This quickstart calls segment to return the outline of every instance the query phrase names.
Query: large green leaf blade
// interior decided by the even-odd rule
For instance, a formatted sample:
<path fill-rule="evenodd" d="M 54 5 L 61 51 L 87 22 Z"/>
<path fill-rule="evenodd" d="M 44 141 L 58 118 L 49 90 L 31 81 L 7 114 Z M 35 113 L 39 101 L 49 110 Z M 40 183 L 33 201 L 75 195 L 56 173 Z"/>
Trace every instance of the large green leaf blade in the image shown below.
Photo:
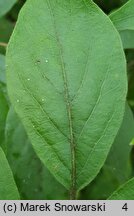
<path fill-rule="evenodd" d="M 123 117 L 126 92 L 126 71 L 125 60 L 119 36 L 108 17 L 91 1 L 74 1 L 72 2 L 65 0 L 46 1 L 42 0 L 37 1 L 31 0 L 26 3 L 19 17 L 18 22 L 8 47 L 7 56 L 7 79 L 9 95 L 17 113 L 18 113 L 22 120 L 36 152 L 40 158 L 59 181 L 69 189 L 72 187 L 78 190 L 85 186 L 97 175 L 105 160 Z M 103 32 L 104 26 L 107 31 Z"/>
<path fill-rule="evenodd" d="M 131 179 L 123 185 L 117 190 L 109 197 L 109 200 L 134 200 L 134 178 Z"/>
<path fill-rule="evenodd" d="M 4 153 L 1 147 L 0 149 L 0 200 L 15 200 L 19 199 L 19 195 L 18 190 L 14 181 L 12 173 L 6 158 Z"/>
<path fill-rule="evenodd" d="M 16 2 L 18 0 L 0 0 L 0 17 L 7 13 L 12 7 Z"/>

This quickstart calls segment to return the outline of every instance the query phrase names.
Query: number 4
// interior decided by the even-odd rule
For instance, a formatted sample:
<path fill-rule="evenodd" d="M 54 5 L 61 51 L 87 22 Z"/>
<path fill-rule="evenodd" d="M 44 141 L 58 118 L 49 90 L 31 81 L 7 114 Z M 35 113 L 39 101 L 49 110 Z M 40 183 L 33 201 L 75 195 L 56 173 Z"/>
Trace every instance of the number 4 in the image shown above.
<path fill-rule="evenodd" d="M 127 203 L 125 203 L 122 208 L 123 210 L 127 211 L 128 209 Z"/>

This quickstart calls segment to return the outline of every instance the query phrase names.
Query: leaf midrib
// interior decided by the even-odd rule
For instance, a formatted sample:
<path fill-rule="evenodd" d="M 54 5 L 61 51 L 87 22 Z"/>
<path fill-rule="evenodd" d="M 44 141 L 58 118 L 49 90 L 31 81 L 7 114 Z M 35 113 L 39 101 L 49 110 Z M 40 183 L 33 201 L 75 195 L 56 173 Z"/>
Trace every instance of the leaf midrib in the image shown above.
<path fill-rule="evenodd" d="M 71 199 L 75 199 L 76 193 L 76 154 L 74 138 L 73 130 L 73 126 L 72 115 L 70 99 L 69 94 L 68 86 L 67 75 L 65 67 L 65 65 L 63 57 L 63 51 L 62 46 L 60 42 L 58 32 L 56 27 L 55 16 L 54 14 L 49 0 L 47 0 L 47 5 L 50 12 L 51 20 L 52 18 L 52 23 L 54 28 L 56 39 L 59 49 L 60 54 L 61 68 L 64 85 L 64 90 L 66 106 L 67 110 L 69 126 L 70 136 L 70 141 L 71 159 L 71 182 L 70 193 L 70 197 Z"/>

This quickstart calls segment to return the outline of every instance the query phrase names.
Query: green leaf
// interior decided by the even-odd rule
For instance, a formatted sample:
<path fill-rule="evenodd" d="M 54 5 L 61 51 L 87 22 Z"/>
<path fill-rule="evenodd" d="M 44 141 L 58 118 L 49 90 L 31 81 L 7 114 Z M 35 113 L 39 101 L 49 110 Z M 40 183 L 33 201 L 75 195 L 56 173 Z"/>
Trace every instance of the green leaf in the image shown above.
<path fill-rule="evenodd" d="M 4 153 L 1 147 L 0 149 L 0 200 L 15 200 L 19 199 L 19 195 L 18 190 L 14 181 L 12 173 L 6 158 Z"/>
<path fill-rule="evenodd" d="M 109 154 L 105 163 L 100 173 L 99 174 L 91 184 L 83 191 L 83 196 L 82 194 L 83 199 L 102 199 L 104 200 L 111 195 L 110 194 L 130 178 L 132 170 L 131 171 L 130 160 L 130 153 L 132 149 L 133 148 L 129 145 L 131 141 L 134 136 L 134 121 L 132 112 L 127 104 L 126 103 L 126 108 L 124 118 L 120 129 L 116 137 Z M 129 131 L 128 128 L 128 124 L 129 126 Z"/>
<path fill-rule="evenodd" d="M 121 31 L 120 34 L 122 41 L 124 50 L 125 49 L 130 49 L 134 48 L 134 31 L 130 30 L 123 30 L 125 31 Z"/>
<path fill-rule="evenodd" d="M 0 56 L 0 145 L 2 146 L 4 143 L 4 134 L 5 126 L 6 118 L 8 110 L 8 104 L 6 96 L 6 92 L 5 79 L 5 57 L 1 55 Z"/>
<path fill-rule="evenodd" d="M 75 0 L 71 2 L 67 0 L 60 1 L 60 0 L 49 1 L 39 0 L 27 1 L 23 9 L 20 14 L 15 30 L 10 41 L 7 53 L 7 78 L 8 90 L 12 103 L 21 119 L 25 127 L 36 152 L 42 161 L 59 181 L 68 189 L 73 193 L 72 198 L 74 198 L 75 190 L 79 190 L 89 183 L 98 173 L 104 162 L 121 123 L 123 117 L 127 85 L 125 59 L 120 39 L 118 34 L 108 17 L 91 1 L 87 0 L 79 1 Z"/>
<path fill-rule="evenodd" d="M 127 103 L 126 105 L 126 109 L 124 119 L 120 129 L 113 144 L 107 159 L 106 163 L 109 167 L 113 168 L 113 173 L 116 177 L 119 183 L 121 184 L 128 180 L 128 179 L 130 176 L 131 171 L 130 162 L 130 153 L 132 149 L 132 148 L 130 145 L 131 141 L 134 136 L 134 120 L 132 112 Z M 128 124 L 129 126 L 129 131 L 128 128 Z"/>
<path fill-rule="evenodd" d="M 17 116 L 13 109 L 11 107 L 8 114 L 6 124 L 5 134 L 6 134 L 7 153 L 7 157 L 15 177 L 16 183 L 19 189 L 20 194 L 22 199 L 32 200 L 36 200 L 63 199 L 68 199 L 68 194 L 66 190 L 62 185 L 57 182 L 46 168 L 41 162 L 36 155 L 28 138 L 23 126 Z"/>
<path fill-rule="evenodd" d="M 16 0 L 0 0 L 0 17 L 7 13 L 13 6 L 16 2 Z"/>
<path fill-rule="evenodd" d="M 9 13 L 11 19 L 15 21 L 15 23 L 18 18 L 18 15 L 20 11 L 20 10 L 24 4 L 25 4 L 26 0 L 17 0 L 17 1 L 15 5 Z"/>
<path fill-rule="evenodd" d="M 112 21 L 119 32 L 121 37 L 124 49 L 129 49 L 134 48 L 134 11 L 134 2 L 133 0 L 129 0 L 128 2 L 118 9 L 114 11 L 114 12 L 109 15 L 111 16 L 109 16 Z"/>
<path fill-rule="evenodd" d="M 134 200 L 134 178 L 131 179 L 123 185 L 111 195 L 108 199 L 111 200 Z"/>
<path fill-rule="evenodd" d="M 118 31 L 129 30 L 134 30 L 134 0 L 129 0 L 129 1 L 117 10 L 116 9 L 113 13 L 109 14 L 111 15 L 109 16 L 112 21 L 118 30 Z"/>

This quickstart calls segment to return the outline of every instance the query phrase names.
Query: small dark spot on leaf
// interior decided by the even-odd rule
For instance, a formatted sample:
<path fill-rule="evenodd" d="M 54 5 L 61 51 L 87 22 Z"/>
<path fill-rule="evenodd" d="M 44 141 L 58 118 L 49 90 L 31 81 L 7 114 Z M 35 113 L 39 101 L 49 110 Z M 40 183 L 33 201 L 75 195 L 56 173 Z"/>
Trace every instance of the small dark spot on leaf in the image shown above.
<path fill-rule="evenodd" d="M 39 60 L 40 59 L 36 60 L 35 64 L 40 64 L 42 62 Z"/>

